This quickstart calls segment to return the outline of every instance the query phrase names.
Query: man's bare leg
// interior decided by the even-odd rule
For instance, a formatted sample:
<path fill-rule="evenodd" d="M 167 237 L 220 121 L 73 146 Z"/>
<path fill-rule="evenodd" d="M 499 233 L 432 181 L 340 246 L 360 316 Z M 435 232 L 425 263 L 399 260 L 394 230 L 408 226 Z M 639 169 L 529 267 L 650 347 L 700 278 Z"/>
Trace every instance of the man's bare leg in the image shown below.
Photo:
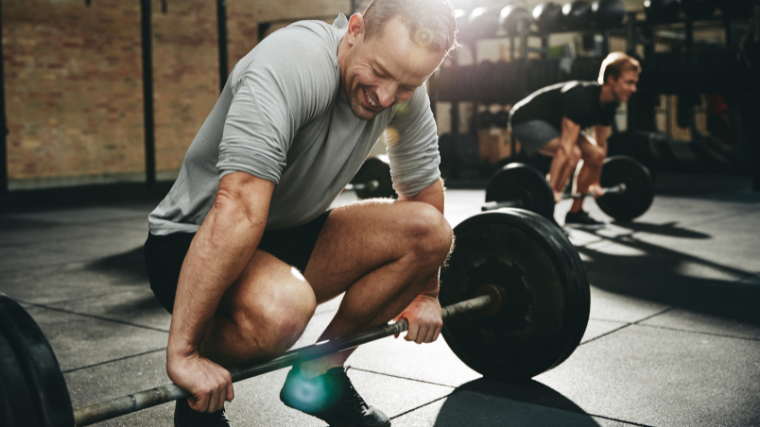
<path fill-rule="evenodd" d="M 605 151 L 593 141 L 588 138 L 581 136 L 578 141 L 578 146 L 581 151 L 581 160 L 574 181 L 574 187 L 573 191 L 576 193 L 584 193 L 589 191 L 589 187 L 593 184 L 598 184 L 605 155 Z M 583 205 L 584 199 L 574 199 L 570 211 L 574 213 L 580 211 Z"/>
<path fill-rule="evenodd" d="M 438 272 L 450 250 L 453 235 L 450 227 L 441 213 L 431 205 L 419 202 L 373 200 L 333 209 L 325 224 L 305 272 L 305 277 L 313 288 L 319 304 L 346 292 L 336 315 L 321 336 L 320 340 L 342 336 L 387 322 L 403 311 Z M 302 371 L 310 372 L 311 376 L 326 372 L 329 368 L 342 365 L 352 352 L 347 351 L 302 364 Z"/>
<path fill-rule="evenodd" d="M 547 180 L 554 191 L 554 187 L 552 184 L 555 180 L 559 180 L 561 184 L 559 187 L 566 187 L 568 180 L 581 157 L 581 153 L 577 146 L 573 146 L 573 150 L 570 154 L 570 161 L 562 167 L 557 169 L 555 172 L 556 177 L 551 177 L 551 171 L 555 169 L 555 164 L 557 161 L 556 154 L 560 147 L 561 139 L 562 138 L 558 137 L 553 139 L 543 146 L 538 152 L 544 155 L 553 157 L 552 165 L 550 168 L 550 173 Z"/>
<path fill-rule="evenodd" d="M 296 269 L 286 264 L 267 252 L 257 250 L 240 276 L 225 293 L 202 343 L 201 352 L 204 356 L 224 366 L 229 367 L 282 353 L 294 344 L 302 334 L 316 307 L 316 300 L 311 287 Z"/>

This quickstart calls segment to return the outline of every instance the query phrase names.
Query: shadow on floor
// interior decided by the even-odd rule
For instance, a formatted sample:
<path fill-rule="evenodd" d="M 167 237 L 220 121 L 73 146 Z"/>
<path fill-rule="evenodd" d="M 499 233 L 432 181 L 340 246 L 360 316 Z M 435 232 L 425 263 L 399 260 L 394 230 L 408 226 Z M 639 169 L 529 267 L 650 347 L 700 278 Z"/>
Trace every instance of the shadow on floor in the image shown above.
<path fill-rule="evenodd" d="M 438 427 L 457 426 L 471 426 L 475 427 L 500 425 L 519 426 L 565 425 L 584 427 L 595 427 L 599 425 L 594 419 L 573 402 L 551 388 L 536 381 L 529 381 L 517 383 L 503 383 L 482 378 L 460 386 L 448 397 L 440 410 L 434 426 Z M 556 410 L 545 410 L 551 408 Z"/>
<path fill-rule="evenodd" d="M 615 222 L 615 225 L 624 228 L 637 232 L 642 232 L 646 233 L 678 238 L 693 239 L 708 239 L 712 237 L 707 234 L 684 228 L 677 226 L 678 222 L 673 222 L 662 224 L 658 224 L 639 222 Z"/>
<path fill-rule="evenodd" d="M 137 282 L 143 282 L 147 284 L 148 280 L 148 276 L 144 258 L 144 252 L 143 245 L 127 252 L 106 257 L 94 261 L 86 266 L 87 269 L 96 272 L 109 275 L 116 275 L 128 283 Z"/>
<path fill-rule="evenodd" d="M 640 251 L 644 255 L 638 256 L 624 256 L 607 253 L 597 249 L 581 246 L 577 248 L 579 252 L 587 257 L 584 261 L 590 283 L 596 287 L 609 292 L 645 299 L 697 312 L 760 325 L 760 286 L 743 286 L 740 281 L 757 273 L 724 265 L 714 261 L 682 253 L 660 246 L 641 241 L 630 235 L 608 237 L 596 234 L 599 238 Z M 730 278 L 722 279 L 700 277 L 700 275 L 725 276 Z"/>

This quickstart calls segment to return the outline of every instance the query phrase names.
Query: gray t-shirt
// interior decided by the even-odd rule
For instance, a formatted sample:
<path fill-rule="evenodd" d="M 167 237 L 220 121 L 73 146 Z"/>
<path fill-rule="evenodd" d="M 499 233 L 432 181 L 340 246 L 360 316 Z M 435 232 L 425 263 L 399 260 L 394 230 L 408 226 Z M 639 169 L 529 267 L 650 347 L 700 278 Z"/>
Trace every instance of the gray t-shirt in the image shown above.
<path fill-rule="evenodd" d="M 226 174 L 240 171 L 275 182 L 266 229 L 285 229 L 305 224 L 325 212 L 362 165 L 376 141 L 386 128 L 393 127 L 398 138 L 393 138 L 387 147 L 395 191 L 405 197 L 414 196 L 440 178 L 436 125 L 424 86 L 417 89 L 410 100 L 383 111 L 369 121 L 361 120 L 353 114 L 340 83 L 340 72 L 337 54 L 339 44 L 346 31 L 348 20 L 340 14 L 332 26 L 319 21 L 302 21 L 275 32 L 260 43 L 235 66 L 215 106 L 188 149 L 178 177 L 170 192 L 149 216 L 149 230 L 154 235 L 197 231 L 211 208 L 221 179 Z"/>

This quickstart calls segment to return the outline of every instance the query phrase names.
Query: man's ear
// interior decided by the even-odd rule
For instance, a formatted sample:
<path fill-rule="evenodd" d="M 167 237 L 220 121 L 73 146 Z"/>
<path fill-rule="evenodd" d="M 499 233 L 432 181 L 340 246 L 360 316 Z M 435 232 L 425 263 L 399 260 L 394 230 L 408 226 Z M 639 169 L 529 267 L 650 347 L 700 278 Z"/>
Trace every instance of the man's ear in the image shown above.
<path fill-rule="evenodd" d="M 349 45 L 353 45 L 363 40 L 365 29 L 365 24 L 363 16 L 359 13 L 355 13 L 350 18 L 346 35 Z"/>

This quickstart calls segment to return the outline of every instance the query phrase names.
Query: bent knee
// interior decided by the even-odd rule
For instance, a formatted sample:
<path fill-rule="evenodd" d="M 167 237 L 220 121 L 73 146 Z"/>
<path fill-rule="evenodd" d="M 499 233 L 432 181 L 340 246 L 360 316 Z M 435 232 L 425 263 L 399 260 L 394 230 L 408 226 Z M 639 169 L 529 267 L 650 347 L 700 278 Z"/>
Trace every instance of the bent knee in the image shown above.
<path fill-rule="evenodd" d="M 442 264 L 449 253 L 451 248 L 453 236 L 452 228 L 441 212 L 433 206 L 426 203 L 420 203 L 410 217 L 413 224 L 412 237 L 413 250 L 419 255 L 437 264 Z"/>
<path fill-rule="evenodd" d="M 593 150 L 588 161 L 589 162 L 595 164 L 593 165 L 601 166 L 603 163 L 606 157 L 606 153 L 601 149 L 595 149 L 597 150 Z"/>
<path fill-rule="evenodd" d="M 261 353 L 265 355 L 272 355 L 281 354 L 292 346 L 302 335 L 317 306 L 315 296 L 309 285 L 305 281 L 299 284 L 283 284 L 256 295 L 244 308 L 235 315 L 235 321 L 243 330 L 244 335 L 255 342 Z"/>
<path fill-rule="evenodd" d="M 570 161 L 572 164 L 574 166 L 578 164 L 582 158 L 583 154 L 580 148 L 576 145 L 572 149 L 569 156 Z"/>

